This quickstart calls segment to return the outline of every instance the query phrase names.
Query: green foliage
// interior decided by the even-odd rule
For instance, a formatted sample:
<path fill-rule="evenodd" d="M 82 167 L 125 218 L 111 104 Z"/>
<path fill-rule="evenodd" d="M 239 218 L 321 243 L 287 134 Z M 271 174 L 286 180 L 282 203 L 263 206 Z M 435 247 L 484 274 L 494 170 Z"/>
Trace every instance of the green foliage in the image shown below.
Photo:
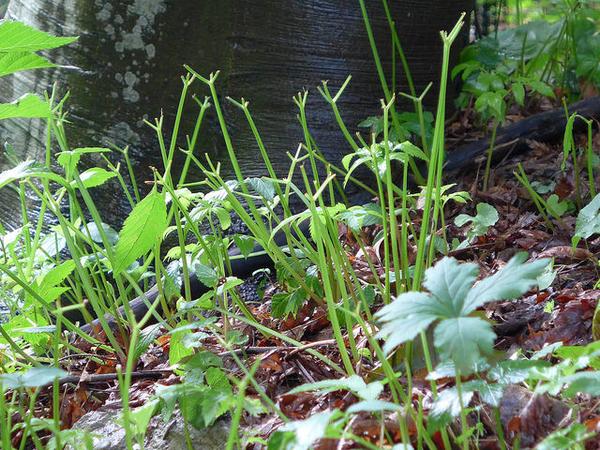
<path fill-rule="evenodd" d="M 470 228 L 467 233 L 467 240 L 462 243 L 458 248 L 463 247 L 474 241 L 478 237 L 486 235 L 490 227 L 494 226 L 497 222 L 499 218 L 497 210 L 492 206 L 486 203 L 477 203 L 476 210 L 477 213 L 474 217 L 467 214 L 461 214 L 457 216 L 454 221 L 456 226 L 461 227 L 467 224 L 471 224 Z"/>
<path fill-rule="evenodd" d="M 25 94 L 25 95 L 11 103 L 0 104 L 0 120 L 15 118 L 48 118 L 50 115 L 50 111 L 46 102 L 34 94 Z"/>
<path fill-rule="evenodd" d="M 4 374 L 0 375 L 0 384 L 3 389 L 36 388 L 40 387 L 52 382 L 55 379 L 68 374 L 64 370 L 48 366 L 40 366 L 38 367 L 33 367 L 23 371 L 15 372 L 8 374 Z"/>
<path fill-rule="evenodd" d="M 589 439 L 595 435 L 595 433 L 589 431 L 585 425 L 578 423 L 572 423 L 566 427 L 555 431 L 546 437 L 536 447 L 537 450 L 585 450 L 585 441 Z"/>
<path fill-rule="evenodd" d="M 403 164 L 407 164 L 412 157 L 426 161 L 428 159 L 422 150 L 408 141 L 400 143 L 389 142 L 375 143 L 368 147 L 359 148 L 356 152 L 345 155 L 342 160 L 342 164 L 346 172 L 344 183 L 346 185 L 354 171 L 361 165 L 366 165 L 379 179 L 385 179 L 387 163 L 386 157 L 392 161 L 399 161 Z"/>
<path fill-rule="evenodd" d="M 483 38 L 463 50 L 460 62 L 452 71 L 453 77 L 461 73 L 465 84 L 459 104 L 465 106 L 470 95 L 478 97 L 485 92 L 492 92 L 495 98 L 492 103 L 499 104 L 501 96 L 506 103 L 511 98 L 516 104 L 523 106 L 528 93 L 551 97 L 555 96 L 551 87 L 558 88 L 570 98 L 578 97 L 582 85 L 600 86 L 600 38 L 598 31 L 600 12 L 584 2 L 554 2 L 543 7 L 543 13 L 540 18 L 498 31 Z M 490 118 L 490 111 L 498 112 L 484 99 L 476 110 Z"/>
<path fill-rule="evenodd" d="M 600 233 L 600 193 L 594 197 L 590 203 L 579 211 L 576 221 L 575 232 L 573 239 L 573 244 L 576 246 L 580 239 L 587 239 L 593 235 Z"/>
<path fill-rule="evenodd" d="M 289 422 L 282 427 L 269 439 L 268 450 L 308 450 L 312 448 L 314 443 L 320 439 L 326 436 L 327 429 L 330 423 L 341 414 L 337 410 L 332 410 L 314 414 L 305 420 Z"/>
<path fill-rule="evenodd" d="M 67 45 L 78 39 L 74 37 L 56 37 L 16 21 L 3 21 L 0 25 L 0 53 L 30 52 L 34 52 L 51 49 Z"/>
<path fill-rule="evenodd" d="M 479 270 L 475 264 L 469 263 L 459 264 L 454 258 L 445 258 L 426 271 L 424 285 L 428 292 L 410 292 L 400 295 L 390 304 L 381 309 L 375 316 L 383 325 L 377 336 L 385 340 L 384 350 L 389 353 L 399 345 L 413 339 L 435 322 L 439 322 L 434 331 L 434 344 L 443 359 L 452 361 L 463 373 L 472 371 L 480 356 L 491 355 L 495 336 L 490 324 L 481 318 L 472 316 L 473 312 L 479 307 L 491 301 L 517 298 L 537 283 L 537 278 L 549 263 L 545 259 L 524 264 L 526 254 L 519 254 L 514 257 L 501 269 L 495 274 L 482 280 L 473 286 Z"/>
<path fill-rule="evenodd" d="M 115 259 L 113 262 L 113 271 L 118 274 L 126 269 L 138 258 L 156 246 L 162 238 L 163 233 L 167 225 L 167 216 L 164 196 L 154 188 L 141 202 L 137 204 L 125 221 L 119 235 L 119 239 L 115 249 Z"/>
<path fill-rule="evenodd" d="M 34 69 L 56 67 L 45 58 L 34 52 L 56 48 L 74 42 L 77 38 L 67 37 L 56 37 L 18 22 L 8 21 L 1 21 L 0 26 L 0 77 L 21 71 Z M 26 94 L 12 103 L 0 104 L 0 120 L 12 118 L 49 118 L 50 110 L 47 103 L 34 94 Z"/>
<path fill-rule="evenodd" d="M 403 142 L 409 140 L 416 142 L 417 137 L 421 136 L 421 128 L 418 114 L 413 112 L 403 112 L 396 115 L 399 127 L 389 126 L 389 140 L 396 142 Z M 384 130 L 384 121 L 383 116 L 371 116 L 359 123 L 358 127 L 367 129 L 376 139 L 381 136 Z M 433 135 L 433 128 L 434 118 L 432 112 L 427 111 L 423 112 L 424 129 L 427 142 L 431 142 Z"/>
<path fill-rule="evenodd" d="M 492 119 L 500 123 L 504 121 L 507 109 L 513 102 L 522 107 L 525 103 L 526 91 L 548 97 L 554 97 L 554 93 L 549 85 L 539 79 L 539 75 L 531 73 L 523 68 L 524 62 L 536 55 L 535 51 L 541 46 L 543 41 L 537 41 L 537 46 L 532 40 L 540 38 L 539 29 L 543 30 L 544 35 L 552 29 L 545 24 L 528 24 L 516 29 L 509 29 L 498 33 L 498 37 L 489 36 L 466 48 L 461 55 L 461 61 L 452 71 L 453 78 L 460 75 L 464 83 L 462 93 L 457 101 L 460 107 L 465 108 L 471 98 L 475 98 L 475 108 L 482 120 L 486 121 Z"/>

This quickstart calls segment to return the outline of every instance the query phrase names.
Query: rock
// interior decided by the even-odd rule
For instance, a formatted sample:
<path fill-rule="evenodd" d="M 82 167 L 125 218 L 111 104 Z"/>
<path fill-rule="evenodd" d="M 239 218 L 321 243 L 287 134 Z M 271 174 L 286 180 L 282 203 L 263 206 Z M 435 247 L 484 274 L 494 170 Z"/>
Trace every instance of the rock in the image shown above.
<path fill-rule="evenodd" d="M 506 437 L 510 443 L 519 435 L 521 448 L 529 448 L 533 446 L 559 427 L 561 423 L 568 418 L 571 412 L 569 405 L 548 395 L 535 395 L 530 391 L 518 385 L 510 385 L 505 390 L 500 405 L 500 414 Z"/>
<path fill-rule="evenodd" d="M 73 428 L 90 432 L 93 436 L 95 450 L 117 450 L 126 449 L 125 438 L 125 431 L 119 423 L 122 411 L 104 407 L 88 413 L 83 416 L 74 424 Z M 177 409 L 166 423 L 159 414 L 151 419 L 146 433 L 144 446 L 144 450 L 183 450 L 188 448 L 186 442 L 183 419 L 179 410 Z M 191 443 L 191 448 L 201 450 L 222 450 L 230 432 L 230 423 L 228 419 L 217 420 L 213 426 L 202 430 L 197 430 L 190 425 L 188 427 L 189 436 Z M 134 448 L 138 448 L 135 444 Z"/>

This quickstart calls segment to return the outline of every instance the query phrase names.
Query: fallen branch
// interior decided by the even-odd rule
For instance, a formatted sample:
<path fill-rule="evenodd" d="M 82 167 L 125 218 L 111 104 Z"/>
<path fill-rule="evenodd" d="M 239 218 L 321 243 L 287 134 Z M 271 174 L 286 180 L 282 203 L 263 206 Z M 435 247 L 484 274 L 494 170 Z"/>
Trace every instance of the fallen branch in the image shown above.
<path fill-rule="evenodd" d="M 81 383 L 86 384 L 111 381 L 116 380 L 118 377 L 117 373 L 110 373 L 106 374 L 75 375 L 70 375 L 62 377 L 58 380 L 59 385 L 68 384 L 79 384 Z M 164 375 L 172 373 L 174 369 L 168 368 L 166 369 L 161 369 L 142 371 L 135 371 L 131 373 L 132 379 L 149 378 L 153 378 L 158 379 L 163 378 Z M 53 380 L 41 386 L 42 387 L 47 387 L 53 385 Z"/>
<path fill-rule="evenodd" d="M 559 108 L 533 115 L 506 126 L 497 131 L 495 146 L 492 157 L 494 162 L 498 162 L 509 152 L 523 152 L 529 150 L 530 146 L 527 141 L 551 142 L 561 139 L 564 133 L 568 118 L 564 108 Z M 485 138 L 458 147 L 448 152 L 444 169 L 446 175 L 466 169 L 485 162 L 490 144 L 489 138 Z M 568 107 L 569 115 L 575 112 L 586 119 L 600 121 L 600 95 L 574 103 Z M 574 125 L 574 130 L 579 131 L 586 125 L 579 118 Z"/>

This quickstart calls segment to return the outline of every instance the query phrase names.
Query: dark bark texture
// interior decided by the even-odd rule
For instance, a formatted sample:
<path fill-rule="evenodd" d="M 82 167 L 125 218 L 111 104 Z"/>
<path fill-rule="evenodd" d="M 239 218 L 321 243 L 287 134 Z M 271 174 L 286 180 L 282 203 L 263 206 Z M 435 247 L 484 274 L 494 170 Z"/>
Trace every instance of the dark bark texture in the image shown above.
<path fill-rule="evenodd" d="M 383 97 L 359 6 L 357 0 L 46 0 L 11 0 L 6 16 L 60 35 L 79 35 L 80 39 L 76 45 L 52 52 L 52 58 L 71 68 L 20 73 L 0 82 L 0 100 L 11 100 L 28 91 L 42 92 L 58 81 L 62 91 L 71 91 L 69 106 L 71 125 L 68 130 L 71 146 L 129 145 L 139 183 L 152 177 L 148 166 L 162 167 L 155 135 L 141 120 L 155 118 L 164 110 L 166 137 L 173 122 L 181 87 L 180 76 L 185 62 L 202 74 L 221 69 L 217 84 L 237 155 L 247 176 L 265 175 L 258 148 L 241 112 L 225 100 L 225 96 L 247 99 L 276 169 L 284 175 L 289 164 L 286 152 L 295 150 L 302 137 L 292 96 L 305 88 L 311 91 L 307 115 L 311 132 L 323 153 L 334 162 L 350 149 L 335 122 L 329 107 L 315 90 L 322 80 L 329 80 L 329 86 L 335 91 L 350 73 L 353 79 L 338 105 L 351 132 L 360 120 L 380 113 L 379 99 Z M 441 59 L 440 30 L 449 30 L 462 12 L 472 6 L 470 0 L 388 1 L 418 90 L 431 81 L 437 86 Z M 45 128 L 39 120 L 0 122 L 0 139 L 11 143 L 22 158 L 39 158 L 43 157 Z M 366 4 L 387 78 L 391 85 L 391 37 L 381 1 L 367 0 Z M 223 161 L 222 174 L 231 177 L 231 169 L 213 110 L 203 126 L 198 153 L 207 152 L 214 161 Z M 109 185 L 94 192 L 105 222 L 117 225 L 126 217 L 129 208 L 117 185 Z M 15 224 L 18 199 L 10 189 L 0 191 L 0 220 L 9 226 Z M 184 135 L 191 133 L 198 107 L 191 99 L 187 103 L 178 146 L 185 147 Z M 408 92 L 406 80 L 398 63 L 396 91 Z M 466 32 L 454 46 L 454 59 L 465 42 Z M 201 99 L 209 92 L 199 84 L 193 90 Z M 438 100 L 433 90 L 425 100 L 432 106 Z M 173 167 L 179 169 L 183 159 L 181 154 Z M 0 161 L 0 169 L 6 168 L 6 162 Z"/>

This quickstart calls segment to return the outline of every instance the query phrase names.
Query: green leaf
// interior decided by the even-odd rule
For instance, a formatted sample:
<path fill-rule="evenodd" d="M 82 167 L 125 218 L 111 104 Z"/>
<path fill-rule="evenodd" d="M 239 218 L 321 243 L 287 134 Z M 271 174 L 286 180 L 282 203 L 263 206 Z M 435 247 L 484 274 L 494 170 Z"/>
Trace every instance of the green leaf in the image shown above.
<path fill-rule="evenodd" d="M 463 301 L 471 288 L 479 272 L 478 266 L 473 263 L 469 263 L 459 264 L 456 259 L 445 257 L 433 267 L 427 269 L 423 285 L 436 297 L 439 302 L 448 308 L 443 317 L 454 317 L 459 315 L 463 305 Z"/>
<path fill-rule="evenodd" d="M 489 227 L 495 225 L 499 218 L 497 210 L 492 206 L 486 203 L 479 203 L 476 207 L 477 214 L 474 217 L 466 214 L 461 214 L 456 217 L 454 222 L 456 226 L 461 227 L 470 222 L 472 223 L 472 228 L 469 233 L 470 237 L 482 236 L 487 234 Z"/>
<path fill-rule="evenodd" d="M 518 105 L 523 106 L 524 106 L 525 92 L 524 87 L 522 83 L 513 83 L 512 86 L 512 90 L 514 98 Z"/>
<path fill-rule="evenodd" d="M 68 185 L 65 179 L 49 171 L 44 167 L 40 167 L 36 161 L 32 160 L 28 160 L 19 163 L 15 167 L 6 170 L 0 173 L 0 188 L 14 181 L 26 178 L 33 177 L 45 178 L 63 185 Z"/>
<path fill-rule="evenodd" d="M 562 379 L 563 382 L 568 385 L 564 392 L 565 396 L 572 397 L 580 393 L 586 393 L 595 396 L 600 396 L 600 371 L 582 371 Z"/>
<path fill-rule="evenodd" d="M 75 268 L 75 262 L 72 260 L 67 260 L 62 263 L 56 266 L 49 271 L 44 275 L 39 278 L 39 282 L 40 286 L 44 286 L 48 288 L 56 286 L 63 282 L 73 271 Z"/>
<path fill-rule="evenodd" d="M 16 52 L 14 53 L 8 53 L 0 54 L 0 77 L 15 73 L 20 71 L 54 67 L 56 66 L 45 58 L 34 53 L 26 52 Z"/>
<path fill-rule="evenodd" d="M 560 200 L 557 194 L 551 194 L 547 200 L 548 211 L 551 215 L 557 219 L 561 217 L 565 214 L 569 207 L 569 203 L 566 201 L 560 201 Z"/>
<path fill-rule="evenodd" d="M 194 354 L 194 349 L 186 347 L 184 344 L 184 340 L 186 336 L 192 332 L 188 329 L 176 329 L 171 332 L 171 338 L 169 344 L 169 364 L 174 365 L 178 363 L 183 359 Z"/>
<path fill-rule="evenodd" d="M 493 331 L 490 323 L 475 317 L 456 317 L 458 318 L 447 319 L 440 322 L 435 329 L 434 334 L 434 343 L 438 351 L 442 357 L 452 360 L 457 368 L 464 373 L 469 373 L 479 359 L 481 354 L 488 355 L 492 353 L 496 335 Z"/>
<path fill-rule="evenodd" d="M 82 155 L 86 154 L 105 153 L 110 152 L 110 150 L 106 148 L 94 147 L 85 147 L 83 148 L 78 148 L 68 151 L 59 152 L 57 158 L 57 162 L 64 168 L 67 173 L 72 173 L 76 167 Z"/>
<path fill-rule="evenodd" d="M 119 274 L 135 261 L 135 260 L 149 251 L 161 240 L 163 232 L 167 225 L 167 218 L 166 207 L 163 195 L 154 188 L 141 202 L 136 205 L 126 220 L 119 234 L 119 240 L 116 246 L 115 251 L 113 265 L 113 270 L 115 274 Z"/>
<path fill-rule="evenodd" d="M 381 400 L 364 400 L 366 401 L 361 401 L 350 406 L 346 411 L 347 413 L 352 414 L 360 412 L 371 412 L 394 411 L 399 411 L 403 406 L 390 402 Z"/>
<path fill-rule="evenodd" d="M 275 190 L 274 183 L 270 180 L 263 178 L 248 178 L 246 181 L 247 185 L 253 190 L 268 201 L 272 201 L 275 195 Z"/>
<path fill-rule="evenodd" d="M 129 412 L 129 419 L 134 428 L 134 432 L 139 435 L 145 433 L 148 427 L 150 420 L 156 412 L 157 408 L 159 404 L 159 400 L 155 399 L 147 402 L 142 406 L 134 409 Z"/>
<path fill-rule="evenodd" d="M 197 262 L 194 266 L 194 272 L 199 280 L 206 286 L 210 288 L 215 288 L 219 280 L 219 277 L 216 271 L 211 267 Z"/>
<path fill-rule="evenodd" d="M 462 310 L 463 315 L 468 314 L 480 306 L 491 301 L 503 300 L 516 298 L 524 294 L 531 288 L 537 284 L 537 279 L 544 271 L 548 265 L 549 259 L 541 259 L 528 263 L 524 263 L 528 256 L 524 251 L 516 255 L 500 270 L 493 275 L 484 279 L 475 285 L 465 298 Z"/>
<path fill-rule="evenodd" d="M 527 360 L 521 359 L 519 360 L 510 360 L 502 361 L 488 371 L 488 378 L 500 384 L 506 385 L 511 384 L 517 384 L 522 382 L 529 378 L 532 372 L 537 369 L 550 366 L 550 362 L 539 360 Z"/>
<path fill-rule="evenodd" d="M 393 152 L 398 152 L 406 154 L 414 158 L 417 158 L 427 162 L 429 158 L 427 156 L 421 149 L 413 144 L 409 141 L 405 141 L 398 144 L 393 147 Z"/>
<path fill-rule="evenodd" d="M 270 437 L 268 443 L 267 450 L 289 450 L 294 448 L 295 439 L 295 433 L 290 431 L 285 432 L 279 431 L 275 431 Z"/>
<path fill-rule="evenodd" d="M 413 339 L 422 331 L 426 330 L 428 326 L 441 316 L 446 316 L 446 311 L 443 306 L 431 296 L 425 293 L 409 292 L 400 295 L 390 304 L 379 310 L 375 316 L 383 325 L 377 335 L 378 338 L 385 339 L 384 350 L 387 354 L 395 349 L 398 345 Z"/>
<path fill-rule="evenodd" d="M 0 382 L 5 390 L 10 389 L 40 387 L 51 382 L 55 379 L 66 375 L 68 374 L 64 370 L 48 366 L 40 366 L 31 368 L 26 371 L 14 372 L 13 373 L 0 375 Z"/>
<path fill-rule="evenodd" d="M 555 95 L 551 87 L 547 84 L 541 81 L 531 79 L 528 83 L 531 88 L 535 91 L 542 95 L 548 97 L 553 98 L 556 96 Z"/>
<path fill-rule="evenodd" d="M 243 284 L 243 280 L 240 279 L 236 277 L 226 277 L 225 282 L 219 285 L 216 290 L 216 294 L 219 295 L 223 295 L 234 288 Z"/>
<path fill-rule="evenodd" d="M 600 214 L 598 214 L 600 207 L 600 194 L 597 194 L 588 205 L 581 209 L 576 219 L 575 236 L 586 239 L 595 234 L 600 233 Z"/>
<path fill-rule="evenodd" d="M 281 432 L 290 431 L 294 432 L 295 438 L 294 443 L 285 447 L 290 450 L 307 450 L 311 449 L 316 441 L 324 437 L 328 426 L 332 419 L 339 414 L 339 410 L 334 410 L 314 414 L 305 420 L 290 422 L 280 427 Z"/>
<path fill-rule="evenodd" d="M 0 103 L 0 120 L 16 118 L 50 118 L 51 112 L 48 103 L 46 102 L 36 95 L 32 94 L 27 94 L 11 103 Z"/>
<path fill-rule="evenodd" d="M 536 450 L 585 450 L 585 441 L 596 435 L 594 432 L 590 432 L 584 424 L 578 423 L 573 423 L 565 428 L 557 430 L 548 435 L 545 439 L 536 446 Z"/>
<path fill-rule="evenodd" d="M 276 293 L 272 299 L 272 313 L 274 318 L 286 317 L 291 314 L 291 315 L 295 316 L 305 302 L 308 297 L 308 295 L 304 289 L 300 287 L 298 287 L 290 293 Z"/>
<path fill-rule="evenodd" d="M 86 226 L 82 226 L 81 229 L 82 233 L 87 234 L 89 231 L 89 236 L 91 240 L 97 243 L 101 244 L 103 243 L 102 239 L 98 225 L 94 222 L 88 222 L 86 231 Z M 106 236 L 109 243 L 113 245 L 117 243 L 119 237 L 117 231 L 115 230 L 109 225 L 105 223 L 101 223 L 100 225 L 104 232 Z"/>
<path fill-rule="evenodd" d="M 352 376 L 345 378 L 324 380 L 312 383 L 307 383 L 299 386 L 289 391 L 288 394 L 294 394 L 303 392 L 316 391 L 320 393 L 326 393 L 341 390 L 346 390 L 355 393 L 364 390 L 367 386 L 362 377 L 353 374 Z"/>
<path fill-rule="evenodd" d="M 110 179 L 116 176 L 116 173 L 108 171 L 102 168 L 95 167 L 87 170 L 80 174 L 80 179 L 84 187 L 87 189 L 95 187 L 100 186 Z M 77 184 L 74 180 L 71 184 L 74 188 Z"/>
<path fill-rule="evenodd" d="M 431 429 L 436 430 L 448 423 L 452 419 L 459 416 L 461 409 L 461 399 L 455 386 L 442 391 L 432 405 L 428 419 L 428 428 Z M 465 407 L 469 404 L 474 394 L 473 390 L 465 389 L 463 384 L 462 398 L 462 402 Z"/>
<path fill-rule="evenodd" d="M 502 93 L 490 92 L 485 92 L 479 96 L 475 102 L 475 107 L 478 112 L 485 117 L 492 117 L 499 121 L 503 121 L 506 109 L 506 105 Z"/>
<path fill-rule="evenodd" d="M 253 237 L 245 235 L 239 234 L 235 234 L 233 237 L 234 242 L 242 255 L 246 258 L 250 255 L 254 249 L 255 241 Z"/>
<path fill-rule="evenodd" d="M 0 53 L 17 52 L 35 52 L 41 50 L 51 49 L 69 44 L 75 41 L 77 37 L 56 37 L 19 22 L 6 20 L 0 23 Z"/>

